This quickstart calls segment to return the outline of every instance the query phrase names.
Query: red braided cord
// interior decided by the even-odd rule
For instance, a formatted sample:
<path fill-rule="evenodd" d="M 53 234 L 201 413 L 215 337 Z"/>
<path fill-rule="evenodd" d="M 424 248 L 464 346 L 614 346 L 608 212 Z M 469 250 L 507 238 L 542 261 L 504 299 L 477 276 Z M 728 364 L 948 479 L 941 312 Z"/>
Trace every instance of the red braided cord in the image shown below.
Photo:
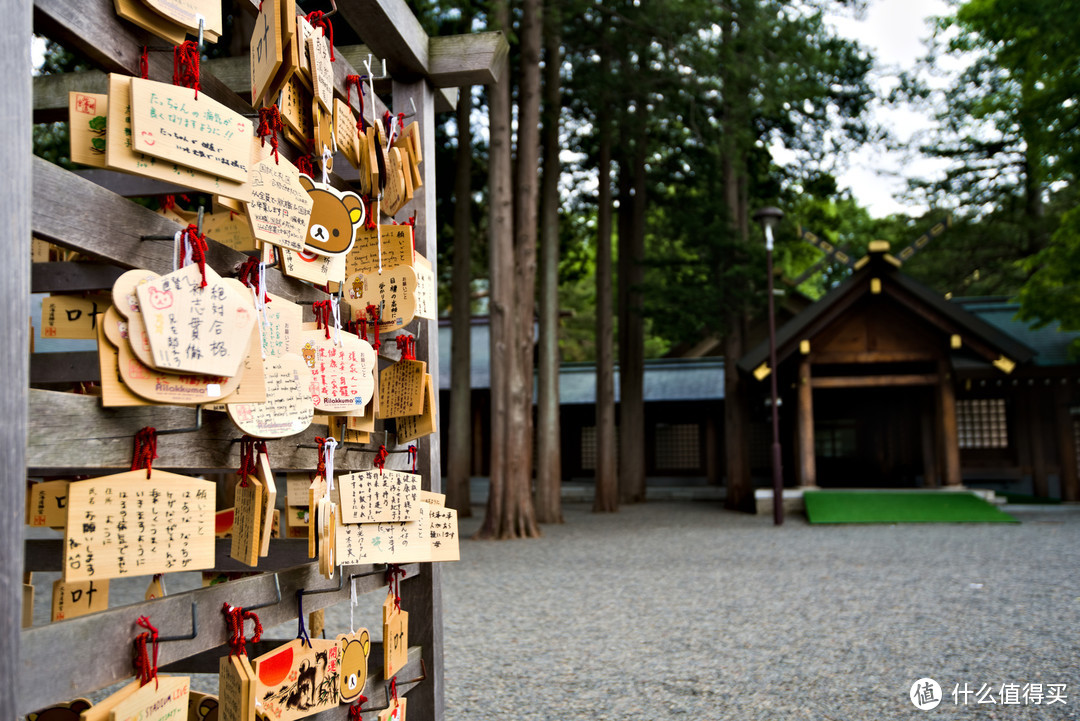
<path fill-rule="evenodd" d="M 333 26 L 323 11 L 313 11 L 307 15 L 305 19 L 314 27 L 318 27 L 322 28 L 324 36 L 328 39 L 329 43 L 330 61 L 335 61 L 333 37 Z"/>
<path fill-rule="evenodd" d="M 132 465 L 131 470 L 139 470 L 143 468 L 147 469 L 147 479 L 151 478 L 152 466 L 152 461 L 158 457 L 156 449 L 157 442 L 156 431 L 153 427 L 144 427 L 135 434 Z"/>
<path fill-rule="evenodd" d="M 200 68 L 200 52 L 196 41 L 186 41 L 180 45 L 174 48 L 174 70 L 173 83 L 178 86 L 191 88 L 195 89 L 195 98 L 198 99 Z"/>

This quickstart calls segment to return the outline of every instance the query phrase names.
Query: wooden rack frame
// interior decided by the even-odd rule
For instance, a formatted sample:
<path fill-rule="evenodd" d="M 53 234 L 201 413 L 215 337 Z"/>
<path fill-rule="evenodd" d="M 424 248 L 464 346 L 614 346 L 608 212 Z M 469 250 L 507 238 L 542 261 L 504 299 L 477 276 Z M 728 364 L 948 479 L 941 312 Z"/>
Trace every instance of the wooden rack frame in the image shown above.
<path fill-rule="evenodd" d="M 172 193 L 168 184 L 105 172 L 69 172 L 30 155 L 31 123 L 66 119 L 67 90 L 99 90 L 105 72 L 135 73 L 143 46 L 161 42 L 115 15 L 111 0 L 0 0 L 0 69 L 6 85 L 0 96 L 0 165 L 6 176 L 0 187 L 0 208 L 9 263 L 0 276 L 0 326 L 7 341 L 0 349 L 0 439 L 4 457 L 0 469 L 0 545 L 5 563 L 0 578 L 0 675 L 7 693 L 0 694 L 0 718 L 14 718 L 43 706 L 79 696 L 129 676 L 134 618 L 146 613 L 160 622 L 164 634 L 184 633 L 194 602 L 200 630 L 193 640 L 162 644 L 162 664 L 197 671 L 225 640 L 219 611 L 224 600 L 245 606 L 274 600 L 274 577 L 265 574 L 26 630 L 20 628 L 23 571 L 57 570 L 60 549 L 57 541 L 23 541 L 26 474 L 101 473 L 129 465 L 131 436 L 140 426 L 181 427 L 190 423 L 190 409 L 158 406 L 105 409 L 93 398 L 30 388 L 31 364 L 28 356 L 30 292 L 108 288 L 119 269 L 139 267 L 165 273 L 172 269 L 171 251 L 166 244 L 141 242 L 140 235 L 174 233 L 180 226 L 125 199 L 125 195 Z M 377 86 L 377 92 L 391 92 L 393 107 L 414 109 L 421 126 L 423 186 L 401 214 L 415 217 L 416 250 L 436 262 L 434 113 L 454 107 L 457 86 L 495 83 L 507 64 L 508 44 L 499 32 L 429 39 L 402 0 L 338 0 L 340 14 L 368 45 L 341 49 L 334 62 L 335 87 L 344 96 L 344 79 L 369 51 L 386 60 L 392 79 Z M 443 718 L 442 607 L 439 564 L 411 564 L 402 588 L 403 606 L 410 611 L 410 650 L 404 678 L 417 677 L 422 659 L 428 679 L 408 689 L 411 710 L 420 718 Z M 239 433 L 224 420 L 210 417 L 199 432 L 166 437 L 159 446 L 158 466 L 192 472 L 234 469 L 239 463 L 232 441 Z M 293 543 L 277 541 L 263 567 L 276 569 L 282 601 L 259 612 L 268 627 L 296 617 L 296 588 L 329 586 Z M 98 66 L 99 71 L 31 79 L 31 37 L 36 31 L 82 53 Z M 247 87 L 247 60 L 234 58 L 204 63 L 199 90 L 239 113 L 254 112 L 238 92 Z M 92 379 L 97 367 L 74 353 L 66 358 L 33 358 L 35 384 Z M 296 445 L 312 442 L 312 431 L 269 444 L 277 470 L 313 469 L 315 452 Z M 31 236 L 96 257 L 100 263 L 29 264 Z M 436 433 L 419 441 L 418 467 L 427 490 L 440 490 L 439 441 Z M 273 270 L 268 273 L 268 289 L 291 300 L 315 300 L 324 295 Z M 437 321 L 418 319 L 416 357 L 438 369 Z M 229 273 L 245 256 L 211 240 L 207 260 L 218 272 Z M 171 79 L 171 58 L 162 53 L 150 53 L 149 77 L 163 82 Z M 348 599 L 348 584 L 343 591 L 310 596 L 305 610 L 314 610 Z M 358 591 L 374 592 L 386 585 L 380 574 L 358 579 Z M 369 465 L 370 454 L 349 454 L 338 467 Z M 319 719 L 345 719 L 347 706 L 318 715 Z M 238 6 L 255 13 L 257 0 L 236 0 Z M 218 544 L 219 566 L 231 568 L 222 544 Z M 333 185 L 347 189 L 350 177 L 332 176 Z M 380 98 L 368 98 L 380 115 L 386 109 Z M 377 673 L 365 693 L 376 699 Z M 298 152 L 283 142 L 282 151 L 293 160 Z M 371 567 L 352 567 L 343 572 L 359 573 Z"/>

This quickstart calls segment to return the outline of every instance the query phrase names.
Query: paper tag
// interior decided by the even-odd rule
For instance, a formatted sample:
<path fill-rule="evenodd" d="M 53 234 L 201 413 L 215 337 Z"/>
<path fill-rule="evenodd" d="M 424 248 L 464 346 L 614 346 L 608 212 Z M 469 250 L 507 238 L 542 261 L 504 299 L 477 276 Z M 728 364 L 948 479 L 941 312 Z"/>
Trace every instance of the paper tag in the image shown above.
<path fill-rule="evenodd" d="M 69 481 L 64 480 L 33 483 L 29 488 L 27 502 L 27 524 L 33 527 L 41 527 L 62 528 L 66 525 Z"/>
<path fill-rule="evenodd" d="M 425 402 L 425 392 L 426 362 L 414 360 L 401 360 L 380 371 L 380 418 L 393 418 L 422 414 Z"/>
<path fill-rule="evenodd" d="M 420 416 L 407 416 L 397 419 L 397 436 L 399 444 L 418 439 L 423 436 L 436 432 L 435 413 L 435 395 L 432 377 L 429 373 L 425 380 L 425 397 L 424 410 Z"/>
<path fill-rule="evenodd" d="M 369 343 L 352 334 L 340 332 L 341 346 L 334 344 L 334 331 L 330 332 L 331 337 L 328 341 L 323 330 L 303 331 L 304 344 L 301 351 L 305 362 L 313 373 L 310 391 L 316 410 L 324 412 L 342 412 L 362 409 L 372 397 L 375 385 L 373 372 L 377 362 L 375 353 Z"/>
<path fill-rule="evenodd" d="M 255 165 L 251 174 L 251 201 L 248 206 L 251 232 L 257 240 L 301 252 L 305 246 L 305 240 L 314 202 L 300 181 L 301 175 L 294 165 L 287 160 L 277 163 L 271 158 Z"/>
<path fill-rule="evenodd" d="M 380 310 L 379 330 L 384 333 L 401 328 L 411 321 L 415 313 L 415 301 L 416 275 L 412 267 L 403 265 L 384 269 L 382 273 L 356 274 L 345 280 L 345 298 L 352 311 L 353 320 L 368 319 L 366 309 L 368 305 L 376 305 Z"/>
<path fill-rule="evenodd" d="M 316 98 L 321 106 L 322 110 L 329 113 L 333 111 L 334 85 L 334 76 L 333 67 L 330 56 L 330 49 L 328 40 L 321 30 L 311 34 L 306 40 L 306 47 L 311 63 L 311 76 Z"/>
<path fill-rule="evenodd" d="M 108 99 L 108 94 L 96 94 L 71 91 L 69 95 L 70 159 L 74 162 L 93 167 L 104 168 L 106 155 L 106 130 Z"/>
<path fill-rule="evenodd" d="M 105 579 L 69 582 L 58 579 L 53 584 L 52 593 L 51 622 L 79 617 L 108 609 L 109 587 L 109 581 Z"/>
<path fill-rule="evenodd" d="M 138 152 L 134 149 L 132 137 L 131 102 L 131 76 L 118 74 L 109 74 L 109 98 L 106 131 L 106 168 L 162 180 L 207 193 L 218 194 L 245 201 L 250 200 L 250 188 L 246 182 L 237 182 Z"/>
<path fill-rule="evenodd" d="M 230 557 L 249 566 L 257 566 L 261 544 L 261 538 L 263 525 L 262 486 L 254 476 L 248 476 L 246 487 L 242 482 L 237 484 L 235 488 L 234 516 Z"/>
<path fill-rule="evenodd" d="M 408 612 L 398 608 L 394 602 L 393 594 L 389 594 L 383 605 L 384 678 L 390 678 L 408 663 Z"/>
<path fill-rule="evenodd" d="M 245 212 L 226 211 L 206 214 L 203 221 L 203 231 L 208 238 L 233 249 L 244 252 L 257 250 L 258 244 L 252 234 L 251 226 Z M 254 169 L 251 177 L 254 178 Z"/>
<path fill-rule="evenodd" d="M 133 719 L 140 721 L 174 721 L 185 716 L 187 712 L 190 688 L 188 676 L 165 676 L 159 675 L 156 683 L 150 683 L 140 688 L 112 709 L 109 717 L 110 721 L 129 721 Z"/>
<path fill-rule="evenodd" d="M 299 182 L 307 191 L 313 203 L 305 240 L 305 249 L 310 252 L 322 255 L 344 255 L 352 248 L 356 229 L 362 226 L 365 216 L 364 205 L 359 196 L 351 192 L 342 192 L 331 186 L 316 182 L 301 173 Z"/>
<path fill-rule="evenodd" d="M 252 298 L 239 293 L 210 267 L 205 268 L 207 287 L 201 287 L 200 271 L 196 263 L 138 287 L 137 292 L 156 368 L 232 377 L 236 375 L 249 345 L 256 318 Z"/>
<path fill-rule="evenodd" d="M 258 453 L 256 463 L 256 474 L 262 486 L 262 526 L 260 534 L 259 555 L 263 557 L 268 555 L 270 539 L 274 536 L 274 521 L 276 513 L 275 507 L 277 495 L 276 482 L 266 454 Z"/>
<path fill-rule="evenodd" d="M 280 6 L 277 0 L 264 0 L 259 6 L 250 42 L 251 103 L 255 107 L 262 105 L 267 92 L 282 63 L 282 35 Z"/>
<path fill-rule="evenodd" d="M 195 98 L 191 89 L 139 78 L 131 78 L 132 133 L 134 149 L 138 152 L 242 183 L 248 180 L 253 129 L 250 121 L 204 93 Z"/>
<path fill-rule="evenodd" d="M 373 469 L 341 476 L 338 480 L 340 496 L 341 519 L 345 523 L 401 522 L 419 520 L 420 509 L 418 495 L 422 479 L 419 475 L 395 470 L 381 470 Z"/>
<path fill-rule="evenodd" d="M 282 438 L 302 432 L 311 424 L 314 413 L 314 407 L 311 394 L 312 372 L 299 355 L 289 354 L 267 358 L 264 364 L 266 399 L 265 403 L 249 404 L 232 403 L 227 406 L 230 418 L 244 433 L 259 438 Z"/>
<path fill-rule="evenodd" d="M 378 229 L 363 227 L 357 230 L 353 247 L 347 255 L 346 271 L 350 277 L 357 274 L 377 273 L 381 266 L 384 270 L 398 266 L 413 266 L 413 247 L 411 229 L 406 225 L 381 225 Z"/>
<path fill-rule="evenodd" d="M 369 632 L 365 627 L 353 633 L 339 635 L 337 638 L 341 670 L 339 689 L 340 704 L 349 704 L 358 699 L 362 694 L 367 681 L 368 673 L 368 660 L 371 645 Z"/>
<path fill-rule="evenodd" d="M 73 482 L 69 486 L 69 511 L 65 534 L 64 580 L 68 581 L 93 580 L 210 568 L 214 565 L 214 504 L 216 489 L 215 483 L 155 470 L 148 483 L 145 470 L 138 470 L 95 479 Z"/>
<path fill-rule="evenodd" d="M 257 697 L 263 706 L 258 711 L 270 721 L 288 721 L 313 715 L 338 706 L 338 688 L 340 676 L 338 641 L 312 638 L 310 648 L 299 639 L 295 639 L 274 650 L 255 659 L 252 663 L 257 680 Z"/>

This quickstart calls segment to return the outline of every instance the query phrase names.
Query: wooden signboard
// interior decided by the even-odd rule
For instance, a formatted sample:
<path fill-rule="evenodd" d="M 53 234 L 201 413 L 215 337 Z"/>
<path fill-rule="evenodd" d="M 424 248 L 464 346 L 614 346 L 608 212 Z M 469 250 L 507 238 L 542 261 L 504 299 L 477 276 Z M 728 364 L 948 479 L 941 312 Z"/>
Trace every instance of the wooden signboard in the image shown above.
<path fill-rule="evenodd" d="M 146 471 L 141 470 L 70 483 L 69 488 L 69 511 L 65 535 L 64 580 L 69 581 L 93 580 L 210 568 L 214 565 L 214 517 L 215 483 L 154 470 L 148 483 Z"/>
<path fill-rule="evenodd" d="M 63 480 L 36 482 L 29 487 L 27 501 L 27 524 L 33 527 L 39 527 L 62 528 L 66 525 L 69 481 Z"/>
<path fill-rule="evenodd" d="M 418 416 L 408 416 L 397 419 L 397 435 L 399 443 L 405 443 L 436 432 L 435 410 L 436 406 L 434 384 L 430 373 L 425 380 L 425 400 L 423 412 Z"/>
<path fill-rule="evenodd" d="M 422 361 L 402 359 L 381 371 L 379 383 L 380 393 L 380 418 L 396 418 L 422 414 L 426 396 L 425 391 L 426 363 Z"/>
<path fill-rule="evenodd" d="M 376 366 L 376 355 L 370 344 L 350 333 L 340 332 L 340 345 L 334 345 L 335 333 L 331 331 L 329 340 L 323 330 L 303 331 L 304 344 L 301 351 L 305 362 L 312 372 L 310 391 L 317 411 L 324 412 L 344 412 L 357 410 L 361 411 L 371 398 L 374 391 L 374 370 Z"/>
<path fill-rule="evenodd" d="M 246 182 L 237 182 L 138 152 L 133 147 L 131 116 L 131 76 L 110 73 L 109 78 L 109 98 L 106 128 L 106 167 L 110 169 L 163 180 L 202 192 L 221 195 L 245 201 L 250 200 L 250 188 Z"/>
<path fill-rule="evenodd" d="M 323 255 L 345 255 L 352 249 L 356 230 L 361 227 L 365 217 L 365 210 L 361 198 L 354 193 L 340 191 L 332 186 L 315 182 L 306 175 L 300 175 L 300 183 L 306 189 L 314 204 L 312 210 L 305 241 L 307 251 Z"/>
<path fill-rule="evenodd" d="M 389 594 L 384 602 L 383 609 L 384 678 L 391 678 L 408 662 L 408 612 L 397 607 L 394 600 L 393 594 Z"/>
<path fill-rule="evenodd" d="M 286 159 L 279 163 L 272 159 L 264 160 L 253 167 L 251 175 L 251 201 L 248 206 L 251 232 L 256 240 L 296 251 L 303 251 L 314 201 L 300 181 L 300 174 L 296 167 Z"/>
<path fill-rule="evenodd" d="M 205 94 L 197 94 L 191 89 L 139 78 L 131 78 L 132 134 L 135 151 L 242 183 L 247 182 L 251 157 L 252 122 Z"/>
<path fill-rule="evenodd" d="M 338 706 L 338 686 L 340 678 L 339 646 L 337 641 L 312 638 L 309 646 L 298 638 L 255 659 L 252 663 L 257 680 L 256 698 L 262 706 L 260 713 L 269 721 L 288 721 L 313 715 Z"/>
<path fill-rule="evenodd" d="M 352 320 L 359 320 L 367 317 L 366 311 L 367 305 L 376 305 L 380 310 L 379 333 L 386 333 L 403 327 L 411 321 L 415 313 L 415 297 L 416 275 L 412 267 L 403 265 L 385 269 L 382 273 L 357 274 L 346 279 L 345 297 L 352 310 Z"/>
<path fill-rule="evenodd" d="M 53 583 L 52 592 L 51 621 L 54 622 L 78 617 L 108 609 L 109 587 L 109 581 L 105 579 L 69 582 L 59 579 Z"/>
<path fill-rule="evenodd" d="M 338 479 L 340 498 L 341 519 L 345 523 L 403 522 L 418 520 L 420 511 L 418 496 L 422 478 L 418 475 L 401 471 L 372 469 L 343 475 Z"/>
<path fill-rule="evenodd" d="M 72 162 L 99 168 L 105 168 L 106 146 L 106 130 L 108 99 L 108 94 L 96 94 L 71 91 L 69 98 L 70 158 Z"/>
<path fill-rule="evenodd" d="M 253 107 L 260 107 L 282 63 L 282 40 L 281 15 L 278 0 L 264 0 L 259 5 L 250 43 L 251 102 Z"/>
<path fill-rule="evenodd" d="M 227 409 L 231 420 L 246 434 L 260 438 L 281 438 L 302 432 L 311 424 L 314 413 L 314 407 L 311 394 L 312 372 L 301 356 L 293 354 L 267 357 L 263 365 L 266 396 L 266 401 L 262 403 L 229 403 Z"/>
<path fill-rule="evenodd" d="M 172 721 L 183 717 L 187 714 L 190 688 L 189 677 L 183 676 L 163 676 L 159 675 L 156 682 L 143 686 L 112 708 L 108 721 Z"/>
<path fill-rule="evenodd" d="M 235 486 L 234 514 L 230 557 L 249 566 L 256 566 L 260 555 L 262 534 L 265 516 L 262 501 L 262 485 L 255 476 L 248 476 Z"/>
<path fill-rule="evenodd" d="M 349 276 L 360 274 L 377 273 L 381 266 L 384 270 L 399 266 L 411 266 L 413 262 L 413 242 L 411 228 L 406 225 L 381 225 L 377 228 L 360 227 L 356 233 L 353 248 L 348 252 L 346 270 Z M 358 294 L 362 293 L 362 279 L 358 279 L 356 288 L 350 288 Z"/>
<path fill-rule="evenodd" d="M 252 330 L 256 321 L 252 297 L 238 292 L 209 266 L 205 268 L 207 286 L 202 288 L 200 270 L 195 263 L 138 287 L 137 292 L 156 367 L 168 370 L 180 370 L 209 375 L 234 376 L 238 371 L 250 344 Z"/>

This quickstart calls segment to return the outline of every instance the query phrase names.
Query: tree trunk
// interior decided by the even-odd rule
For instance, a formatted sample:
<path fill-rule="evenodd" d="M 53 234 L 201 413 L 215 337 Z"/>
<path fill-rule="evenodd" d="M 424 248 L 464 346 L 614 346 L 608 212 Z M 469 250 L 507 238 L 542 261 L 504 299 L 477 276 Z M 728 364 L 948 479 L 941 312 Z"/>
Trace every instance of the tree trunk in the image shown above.
<path fill-rule="evenodd" d="M 614 512 L 618 506 L 618 484 L 616 431 L 615 424 L 612 272 L 612 205 L 610 175 L 611 167 L 611 128 L 610 111 L 606 102 L 601 102 L 598 120 L 599 132 L 597 250 L 596 272 L 597 346 L 597 379 L 596 424 L 597 455 L 593 512 Z M 601 78 L 610 73 L 610 53 L 605 46 L 601 51 Z M 606 24 L 601 32 L 606 32 Z"/>
<path fill-rule="evenodd" d="M 740 313 L 728 313 L 728 331 L 724 340 L 724 372 L 725 376 L 724 431 L 727 489 L 725 507 L 732 510 L 754 511 L 754 496 L 749 464 L 748 446 L 749 442 L 749 420 L 748 403 L 746 399 L 745 381 L 740 378 L 735 364 L 744 352 L 744 322 Z"/>
<path fill-rule="evenodd" d="M 447 505 L 457 510 L 459 517 L 471 516 L 470 480 L 471 476 L 472 426 L 470 337 L 471 331 L 471 187 L 472 151 L 470 120 L 471 108 L 471 88 L 465 86 L 461 91 L 456 112 L 458 136 L 458 145 L 456 162 L 454 234 L 451 317 L 452 331 L 450 408 L 448 434 Z"/>
<path fill-rule="evenodd" d="M 505 510 L 506 523 L 501 537 L 511 538 L 540 536 L 540 531 L 535 519 L 532 488 L 533 474 L 533 403 L 537 212 L 538 199 L 540 71 L 542 0 L 524 0 L 520 38 L 521 58 L 517 136 L 517 179 L 515 191 L 513 312 L 511 318 L 513 341 L 511 348 L 510 402 L 506 442 L 507 506 Z"/>
<path fill-rule="evenodd" d="M 508 67 L 504 67 L 500 82 L 490 87 L 489 116 L 489 135 L 490 226 L 489 231 L 491 395 L 490 488 L 484 522 L 476 534 L 476 538 L 502 538 L 507 531 L 507 499 L 506 446 L 509 403 L 511 344 L 513 339 L 511 316 L 513 301 L 514 264 L 513 251 L 513 213 L 511 157 L 511 80 Z M 509 31 L 509 12 L 507 0 L 497 0 L 493 9 L 494 28 Z"/>
<path fill-rule="evenodd" d="M 628 206 L 628 220 L 625 240 L 619 235 L 620 295 L 627 307 L 619 316 L 625 319 L 619 329 L 620 355 L 620 421 L 619 425 L 620 463 L 620 494 L 622 503 L 637 503 L 645 500 L 646 488 L 646 475 L 644 387 L 644 323 L 642 290 L 644 257 L 646 184 L 645 170 L 645 134 L 642 127 L 635 132 L 635 146 L 626 170 L 632 191 Z"/>
<path fill-rule="evenodd" d="M 561 496 L 562 469 L 561 464 L 561 435 L 559 410 L 559 308 L 558 285 L 559 243 L 559 206 L 558 183 L 561 171 L 559 133 L 561 102 L 560 76 L 561 52 L 559 28 L 561 19 L 557 7 L 549 3 L 545 10 L 545 51 L 543 148 L 544 152 L 540 213 L 541 256 L 540 267 L 540 319 L 537 440 L 536 514 L 539 523 L 562 523 Z"/>

